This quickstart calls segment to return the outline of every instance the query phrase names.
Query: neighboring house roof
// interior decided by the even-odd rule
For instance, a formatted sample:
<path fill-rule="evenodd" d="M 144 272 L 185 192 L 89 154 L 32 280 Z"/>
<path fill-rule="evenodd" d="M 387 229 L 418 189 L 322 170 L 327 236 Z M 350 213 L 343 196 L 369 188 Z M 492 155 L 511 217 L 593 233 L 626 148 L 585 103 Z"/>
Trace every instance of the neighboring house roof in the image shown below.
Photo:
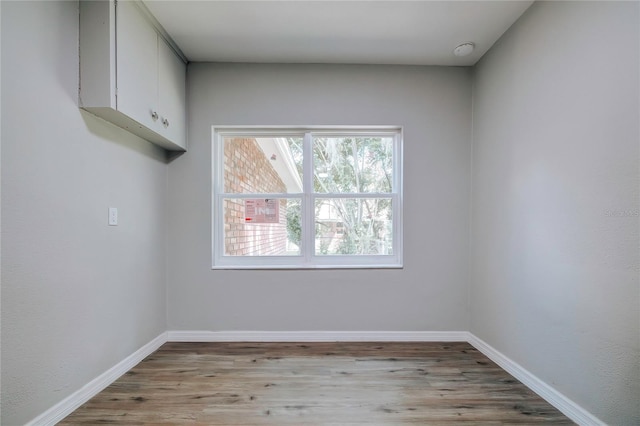
<path fill-rule="evenodd" d="M 270 159 L 272 166 L 278 174 L 285 185 L 288 193 L 298 193 L 302 192 L 302 181 L 296 166 L 288 144 L 285 138 L 256 138 L 256 141 L 266 157 Z"/>

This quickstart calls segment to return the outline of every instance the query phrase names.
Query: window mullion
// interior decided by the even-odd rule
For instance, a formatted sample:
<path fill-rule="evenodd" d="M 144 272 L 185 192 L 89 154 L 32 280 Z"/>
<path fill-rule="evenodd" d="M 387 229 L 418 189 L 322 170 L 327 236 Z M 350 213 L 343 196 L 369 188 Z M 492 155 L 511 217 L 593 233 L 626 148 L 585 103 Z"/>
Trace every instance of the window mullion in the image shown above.
<path fill-rule="evenodd" d="M 224 240 L 225 236 L 224 232 L 224 210 L 223 212 L 224 198 L 218 193 L 215 198 L 214 207 L 217 220 L 215 220 L 214 234 L 217 236 L 215 242 L 216 246 L 215 247 L 216 252 L 219 259 L 223 257 L 224 253 Z"/>
<path fill-rule="evenodd" d="M 302 248 L 302 252 L 305 264 L 310 264 L 311 262 L 315 244 L 315 213 L 313 191 L 313 157 L 312 136 L 310 132 L 304 134 L 303 145 L 303 210 L 303 217 Z"/>
<path fill-rule="evenodd" d="M 222 249 L 224 237 L 224 215 L 222 211 L 222 200 L 220 195 L 223 191 L 223 172 L 224 166 L 223 159 L 223 140 L 222 136 L 214 132 L 213 137 L 212 162 L 213 166 L 212 186 L 214 195 L 211 206 L 213 217 L 211 231 L 213 243 L 213 251 L 212 255 L 213 263 L 217 264 L 223 253 Z"/>
<path fill-rule="evenodd" d="M 393 186 L 392 191 L 394 195 L 392 203 L 393 227 L 393 239 L 394 249 L 393 251 L 398 263 L 400 263 L 403 256 L 403 178 L 402 167 L 403 161 L 402 154 L 403 156 L 402 138 L 400 134 L 394 135 L 393 156 L 393 165 L 392 178 Z"/>

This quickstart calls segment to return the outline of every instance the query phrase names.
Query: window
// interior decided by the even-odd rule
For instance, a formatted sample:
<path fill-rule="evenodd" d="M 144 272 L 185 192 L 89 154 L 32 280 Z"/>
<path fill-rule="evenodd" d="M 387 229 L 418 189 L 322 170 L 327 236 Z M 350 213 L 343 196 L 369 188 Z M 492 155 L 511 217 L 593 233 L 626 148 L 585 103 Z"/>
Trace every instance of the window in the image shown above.
<path fill-rule="evenodd" d="M 243 268 L 264 269 L 271 268 L 386 268 L 402 266 L 402 134 L 400 129 L 388 127 L 327 129 L 267 128 L 213 128 L 213 199 L 212 220 L 213 242 L 213 268 Z"/>

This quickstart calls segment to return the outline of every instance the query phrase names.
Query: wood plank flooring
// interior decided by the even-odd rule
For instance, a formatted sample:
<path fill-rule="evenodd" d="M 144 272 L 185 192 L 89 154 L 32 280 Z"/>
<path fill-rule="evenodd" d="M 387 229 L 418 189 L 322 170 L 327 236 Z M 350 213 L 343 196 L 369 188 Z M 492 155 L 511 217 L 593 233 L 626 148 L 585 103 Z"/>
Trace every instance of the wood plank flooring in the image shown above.
<path fill-rule="evenodd" d="M 573 424 L 570 420 L 467 343 L 167 343 L 99 394 L 62 421 L 59 425 L 98 424 L 147 425 L 173 424 L 198 425 L 398 425 L 404 424 L 437 425 L 469 424 L 478 425 L 515 424 Z"/>

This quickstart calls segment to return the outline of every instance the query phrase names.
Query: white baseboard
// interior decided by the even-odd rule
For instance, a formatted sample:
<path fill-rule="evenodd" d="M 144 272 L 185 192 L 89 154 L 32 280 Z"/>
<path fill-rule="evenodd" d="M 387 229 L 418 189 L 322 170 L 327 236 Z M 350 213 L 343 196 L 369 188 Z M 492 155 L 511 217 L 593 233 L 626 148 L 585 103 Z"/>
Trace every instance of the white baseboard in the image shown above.
<path fill-rule="evenodd" d="M 485 342 L 471 333 L 468 333 L 468 342 L 486 356 L 525 385 L 579 425 L 590 426 L 594 426 L 607 425 L 605 423 L 591 414 L 579 405 L 537 377 L 517 363 L 512 360 Z"/>
<path fill-rule="evenodd" d="M 118 378 L 136 365 L 146 357 L 155 351 L 163 344 L 167 341 L 167 332 L 163 333 L 111 368 L 85 385 L 80 389 L 46 411 L 34 419 L 27 423 L 27 426 L 45 426 L 54 425 L 59 422 L 79 407 L 112 383 Z"/>
<path fill-rule="evenodd" d="M 438 331 L 276 331 L 169 331 L 163 333 L 113 367 L 90 382 L 77 391 L 31 421 L 26 426 L 44 426 L 54 425 L 70 414 L 168 341 L 173 342 L 465 342 L 469 343 L 576 423 L 586 426 L 605 425 L 602 421 L 491 346 L 471 333 L 464 331 L 454 331 L 448 332 Z"/>
<path fill-rule="evenodd" d="M 463 331 L 453 331 L 449 332 L 439 331 L 426 332 L 420 331 L 168 331 L 168 341 L 173 342 L 416 342 L 440 342 L 468 341 L 468 333 Z"/>

